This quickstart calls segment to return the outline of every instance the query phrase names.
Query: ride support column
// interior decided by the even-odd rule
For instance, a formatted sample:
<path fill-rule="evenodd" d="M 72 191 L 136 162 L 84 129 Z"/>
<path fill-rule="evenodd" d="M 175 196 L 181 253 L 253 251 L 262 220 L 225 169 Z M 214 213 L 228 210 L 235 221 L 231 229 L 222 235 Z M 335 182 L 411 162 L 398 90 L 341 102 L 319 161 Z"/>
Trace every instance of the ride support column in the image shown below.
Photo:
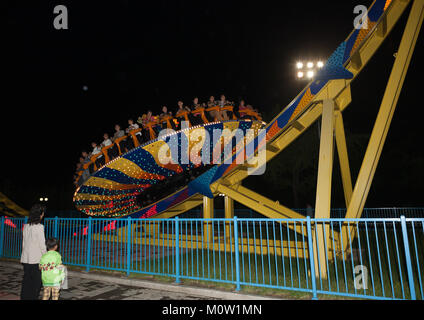
<path fill-rule="evenodd" d="M 335 121 L 334 117 L 335 107 L 335 102 L 331 99 L 325 99 L 323 102 L 323 107 L 321 125 L 321 132 L 319 158 L 317 188 L 315 210 L 315 219 L 330 219 L 331 201 L 332 171 L 333 167 L 334 145 L 334 133 Z M 326 251 L 330 242 L 329 239 L 329 229 L 325 227 L 325 222 L 321 221 L 315 221 L 314 226 L 313 238 L 314 254 L 315 267 L 316 275 L 325 279 L 327 276 L 327 260 L 328 256 Z"/>
<path fill-rule="evenodd" d="M 203 199 L 203 219 L 213 219 L 214 217 L 214 200 L 215 199 L 204 196 Z M 209 247 L 210 248 L 212 244 L 212 236 L 213 238 L 212 229 L 212 220 L 206 220 L 208 221 L 204 221 L 203 233 L 204 239 L 204 245 Z"/>
<path fill-rule="evenodd" d="M 224 199 L 225 219 L 233 219 L 234 217 L 234 200 L 227 196 L 226 195 Z M 226 236 L 225 234 L 226 240 L 226 245 L 231 243 L 233 232 L 231 232 L 232 226 L 231 228 L 232 224 L 231 221 L 226 221 L 225 224 L 225 230 Z"/>

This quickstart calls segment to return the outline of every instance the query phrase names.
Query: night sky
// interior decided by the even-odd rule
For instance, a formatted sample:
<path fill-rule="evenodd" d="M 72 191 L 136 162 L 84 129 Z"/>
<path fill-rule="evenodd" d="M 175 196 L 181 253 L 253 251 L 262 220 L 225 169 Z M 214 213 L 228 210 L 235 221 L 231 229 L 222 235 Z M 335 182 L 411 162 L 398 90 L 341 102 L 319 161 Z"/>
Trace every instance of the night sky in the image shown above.
<path fill-rule="evenodd" d="M 163 1 L 121 1 L 8 1 L 2 43 L 2 87 L 1 94 L 2 166 L 0 172 L 0 190 L 26 209 L 41 196 L 49 196 L 49 206 L 56 209 L 71 209 L 74 188 L 72 181 L 76 163 L 82 150 L 90 151 L 90 141 L 101 142 L 103 131 L 113 135 L 115 122 L 127 127 L 127 119 L 136 118 L 150 109 L 158 113 L 162 104 L 174 111 L 179 98 L 188 104 L 196 95 L 204 102 L 211 95 L 225 94 L 230 100 L 237 101 L 242 97 L 265 114 L 268 122 L 274 114 L 270 111 L 278 107 L 281 111 L 306 84 L 295 78 L 295 63 L 300 59 L 326 59 L 348 35 L 353 27 L 353 7 L 359 4 L 370 5 L 372 1 L 194 1 L 171 0 Z M 422 90 L 417 79 L 422 81 L 424 36 L 421 32 L 376 175 L 377 187 L 370 190 L 371 205 L 385 206 L 422 205 L 422 194 L 424 190 L 422 126 L 421 119 L 417 114 L 422 108 Z M 370 134 L 391 68 L 407 15 L 403 15 L 390 36 L 352 86 L 353 101 L 344 114 L 347 132 Z M 68 8 L 69 30 L 54 30 L 54 7 L 60 3 Z M 398 187 L 401 179 L 409 188 Z M 390 156 L 398 153 L 402 160 Z"/>

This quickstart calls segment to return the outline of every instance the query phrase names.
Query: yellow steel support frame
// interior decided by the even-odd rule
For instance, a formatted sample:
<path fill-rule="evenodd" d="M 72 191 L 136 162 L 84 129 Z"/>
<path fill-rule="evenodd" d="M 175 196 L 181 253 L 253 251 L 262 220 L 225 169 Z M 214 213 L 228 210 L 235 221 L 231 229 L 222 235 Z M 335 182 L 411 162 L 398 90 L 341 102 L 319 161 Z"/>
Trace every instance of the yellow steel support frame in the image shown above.
<path fill-rule="evenodd" d="M 349 164 L 347 148 L 344 127 L 342 114 L 340 110 L 335 110 L 335 128 L 336 144 L 337 148 L 340 167 L 343 186 L 346 208 L 349 206 L 350 201 L 352 194 L 352 186 L 351 173 Z"/>
<path fill-rule="evenodd" d="M 225 213 L 225 217 L 226 219 L 230 219 L 234 218 L 234 200 L 227 196 L 226 195 L 224 201 Z"/>
<path fill-rule="evenodd" d="M 348 208 L 346 218 L 355 218 L 359 217 L 363 209 L 371 184 L 384 144 L 404 81 L 416 43 L 423 19 L 423 14 L 424 0 L 415 0 L 413 4 L 407 24 L 405 28 L 398 52 L 386 89 L 369 142 L 363 161 L 354 189 L 351 202 Z"/>
<path fill-rule="evenodd" d="M 424 15 L 424 0 L 414 0 L 412 7 L 402 38 L 393 68 L 387 84 L 385 92 L 369 142 L 363 161 L 347 211 L 346 218 L 357 218 L 361 216 L 370 188 L 376 169 L 387 135 L 397 103 L 411 59 L 422 24 Z M 344 246 L 343 250 L 346 248 L 348 236 L 346 226 L 343 231 L 343 240 Z M 352 227 L 350 237 L 353 237 L 354 230 Z"/>
<path fill-rule="evenodd" d="M 234 200 L 231 198 L 227 196 L 225 196 L 224 200 L 225 218 L 228 219 L 233 219 L 234 217 Z M 232 227 L 232 223 L 230 222 L 226 222 L 226 227 L 225 225 L 227 243 L 232 243 L 232 231 L 231 233 Z"/>
<path fill-rule="evenodd" d="M 331 187 L 333 163 L 334 137 L 334 115 L 335 105 L 334 101 L 330 99 L 325 99 L 323 105 L 321 132 L 319 157 L 318 174 L 316 199 L 315 218 L 330 218 L 331 200 Z"/>
<path fill-rule="evenodd" d="M 315 213 L 315 218 L 320 219 L 325 219 L 330 218 L 331 204 L 331 195 L 334 143 L 334 120 L 335 104 L 333 100 L 329 99 L 325 99 L 323 103 L 323 109 L 322 113 L 320 145 L 318 171 Z M 325 278 L 327 273 L 326 258 L 326 248 L 329 243 L 329 232 L 324 232 L 324 223 L 318 223 L 314 226 L 313 247 L 314 247 L 315 269 L 318 276 L 320 272 L 321 277 Z"/>
<path fill-rule="evenodd" d="M 203 199 L 203 218 L 206 219 L 213 219 L 214 217 L 214 200 L 215 199 L 204 196 Z M 210 220 L 204 222 L 203 232 L 204 234 L 204 239 L 205 243 L 210 243 L 212 240 L 213 235 L 212 232 L 212 221 Z"/>

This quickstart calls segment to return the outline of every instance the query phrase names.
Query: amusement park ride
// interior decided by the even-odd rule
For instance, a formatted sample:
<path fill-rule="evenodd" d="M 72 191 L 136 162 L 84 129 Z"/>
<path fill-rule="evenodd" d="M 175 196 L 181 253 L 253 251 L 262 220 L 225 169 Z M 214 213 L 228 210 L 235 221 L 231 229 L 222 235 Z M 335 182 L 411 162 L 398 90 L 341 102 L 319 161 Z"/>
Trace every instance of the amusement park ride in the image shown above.
<path fill-rule="evenodd" d="M 130 151 L 107 163 L 88 178 L 75 192 L 74 201 L 77 208 L 88 215 L 106 217 L 159 218 L 171 218 L 202 204 L 204 219 L 213 219 L 213 198 L 221 194 L 225 195 L 225 218 L 233 218 L 233 202 L 237 201 L 269 218 L 278 219 L 304 219 L 302 215 L 241 185 L 242 181 L 253 171 L 262 169 L 251 161 L 263 147 L 266 152 L 266 162 L 270 161 L 295 140 L 321 117 L 321 130 L 315 214 L 316 219 L 330 218 L 334 143 L 334 136 L 339 159 L 347 210 L 346 219 L 360 218 L 367 198 L 415 46 L 424 16 L 424 0 L 375 0 L 368 10 L 368 23 L 366 29 L 356 29 L 343 41 L 308 85 L 286 108 L 267 124 L 261 121 L 233 120 L 210 123 L 176 132 L 172 140 L 171 136 L 153 140 Z M 367 148 L 357 180 L 352 184 L 342 113 L 352 101 L 350 85 L 373 56 L 409 5 L 410 13 Z M 233 130 L 238 128 L 244 131 L 254 128 L 255 136 L 245 136 L 245 148 L 232 151 L 231 160 L 221 164 L 203 165 L 172 163 L 164 165 L 158 160 L 159 149 L 166 143 L 189 143 L 189 150 L 200 140 L 189 141 L 189 134 L 195 130 L 211 131 L 226 128 Z M 168 180 L 191 170 L 198 170 L 199 174 L 177 190 L 145 206 L 139 199 L 154 185 L 163 185 Z M 348 227 L 344 227 L 334 240 L 339 252 L 346 250 Z M 319 236 L 313 245 L 323 249 L 325 240 L 319 225 L 315 228 Z M 236 162 L 245 155 L 245 163 Z M 264 129 L 266 134 L 259 134 L 259 129 Z M 170 155 L 177 160 L 178 155 Z M 211 150 L 215 147 L 211 141 Z"/>

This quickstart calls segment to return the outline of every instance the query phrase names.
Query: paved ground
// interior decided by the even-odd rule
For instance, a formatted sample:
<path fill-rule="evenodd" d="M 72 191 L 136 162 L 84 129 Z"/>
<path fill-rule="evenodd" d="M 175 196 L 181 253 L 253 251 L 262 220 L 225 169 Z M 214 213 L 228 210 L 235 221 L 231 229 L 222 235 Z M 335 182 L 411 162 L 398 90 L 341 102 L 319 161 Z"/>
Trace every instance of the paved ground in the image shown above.
<path fill-rule="evenodd" d="M 146 288 L 135 287 L 97 280 L 81 278 L 71 274 L 68 279 L 68 283 L 69 289 L 61 291 L 60 300 L 206 300 L 204 299 L 213 300 L 213 298 L 209 298 L 198 296 L 190 295 L 182 293 L 158 290 Z M 0 300 L 19 300 L 23 270 L 0 264 Z"/>

